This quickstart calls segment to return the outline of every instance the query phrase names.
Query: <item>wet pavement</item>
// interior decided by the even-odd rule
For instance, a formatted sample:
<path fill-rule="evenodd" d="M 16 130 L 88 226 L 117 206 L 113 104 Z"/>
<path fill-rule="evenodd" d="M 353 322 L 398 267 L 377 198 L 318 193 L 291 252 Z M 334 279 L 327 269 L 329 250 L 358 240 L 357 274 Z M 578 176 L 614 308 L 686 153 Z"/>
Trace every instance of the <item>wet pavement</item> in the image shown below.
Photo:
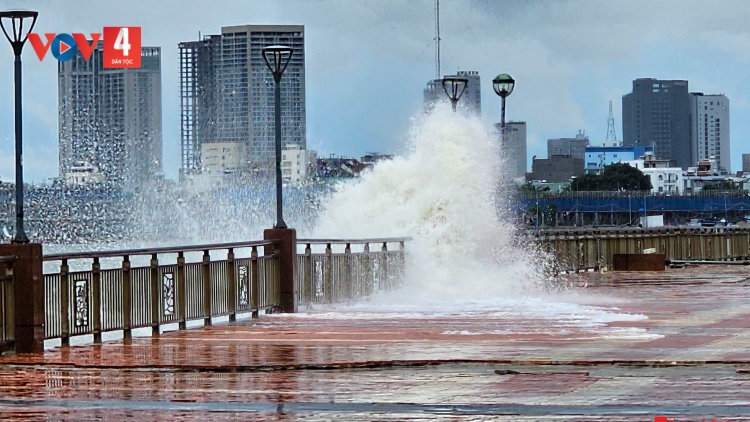
<path fill-rule="evenodd" d="M 369 305 L 322 307 L 300 315 L 276 315 L 201 328 L 102 344 L 50 349 L 44 355 L 0 357 L 0 421 L 15 420 L 363 420 L 504 420 L 647 421 L 661 414 L 676 420 L 750 420 L 750 266 L 702 266 L 670 270 L 664 273 L 618 273 L 581 275 L 575 291 L 554 299 L 565 304 L 546 307 L 551 298 L 502 302 L 508 309 L 490 306 L 425 312 L 415 308 L 393 309 Z"/>

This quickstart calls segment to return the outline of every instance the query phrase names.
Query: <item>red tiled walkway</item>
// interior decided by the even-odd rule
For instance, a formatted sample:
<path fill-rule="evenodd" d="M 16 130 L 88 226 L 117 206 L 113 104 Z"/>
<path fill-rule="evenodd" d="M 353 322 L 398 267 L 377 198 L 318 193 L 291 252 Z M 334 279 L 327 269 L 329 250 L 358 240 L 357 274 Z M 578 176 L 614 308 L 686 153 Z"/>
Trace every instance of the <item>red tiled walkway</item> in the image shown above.
<path fill-rule="evenodd" d="M 566 297 L 567 304 L 545 313 L 538 310 L 551 298 L 521 303 L 512 310 L 491 308 L 413 312 L 387 311 L 372 305 L 318 309 L 306 315 L 278 315 L 131 340 L 51 350 L 40 356 L 5 356 L 0 359 L 0 420 L 58 419 L 213 420 L 441 420 L 545 420 L 546 415 L 558 415 L 566 420 L 653 420 L 654 415 L 667 413 L 678 420 L 750 420 L 750 376 L 740 370 L 750 366 L 750 285 L 744 284 L 750 269 L 728 266 L 687 268 L 663 273 L 586 275 L 589 287 L 575 298 Z"/>

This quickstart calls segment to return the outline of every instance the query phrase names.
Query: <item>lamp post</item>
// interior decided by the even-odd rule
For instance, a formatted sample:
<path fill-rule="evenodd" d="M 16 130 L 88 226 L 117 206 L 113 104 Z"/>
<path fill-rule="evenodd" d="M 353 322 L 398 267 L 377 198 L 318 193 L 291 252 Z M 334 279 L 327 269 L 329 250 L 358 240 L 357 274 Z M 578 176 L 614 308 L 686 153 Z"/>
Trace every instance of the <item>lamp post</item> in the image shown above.
<path fill-rule="evenodd" d="M 455 113 L 457 104 L 465 90 L 468 83 L 468 79 L 464 78 L 452 77 L 446 77 L 441 80 L 443 88 L 449 98 L 451 102 L 452 108 Z"/>
<path fill-rule="evenodd" d="M 14 67 L 15 102 L 15 178 L 16 216 L 15 233 L 12 243 L 28 243 L 29 241 L 24 229 L 23 192 L 23 162 L 22 139 L 22 86 L 21 72 L 22 68 L 21 55 L 28 33 L 32 31 L 38 15 L 37 11 L 5 11 L 0 13 L 0 27 L 11 45 L 15 56 Z M 24 32 L 24 22 L 28 19 L 32 20 L 28 30 Z M 6 18 L 11 24 L 10 33 L 6 30 L 5 23 Z"/>
<path fill-rule="evenodd" d="M 266 47 L 262 49 L 262 55 L 265 63 L 273 75 L 275 83 L 275 146 L 276 188 L 277 220 L 275 228 L 288 228 L 283 219 L 282 184 L 281 159 L 281 90 L 280 86 L 281 78 L 291 59 L 293 50 L 290 46 L 277 46 Z"/>
<path fill-rule="evenodd" d="M 515 82 L 513 78 L 509 75 L 504 73 L 495 77 L 493 81 L 493 88 L 496 94 L 502 98 L 501 115 L 501 129 L 505 130 L 504 129 L 505 125 L 505 100 L 512 92 L 514 88 Z"/>

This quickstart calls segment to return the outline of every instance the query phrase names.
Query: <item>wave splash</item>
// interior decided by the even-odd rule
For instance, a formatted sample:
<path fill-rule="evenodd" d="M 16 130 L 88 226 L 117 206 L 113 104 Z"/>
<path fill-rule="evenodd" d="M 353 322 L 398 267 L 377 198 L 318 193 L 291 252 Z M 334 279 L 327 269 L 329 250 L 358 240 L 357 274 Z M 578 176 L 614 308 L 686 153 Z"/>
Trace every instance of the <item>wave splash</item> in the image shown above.
<path fill-rule="evenodd" d="M 352 238 L 414 236 L 408 247 L 409 257 L 403 290 L 389 296 L 429 298 L 506 296 L 521 293 L 538 284 L 544 277 L 535 254 L 515 243 L 513 239 L 514 226 L 504 217 L 501 179 L 503 164 L 497 135 L 487 130 L 477 117 L 453 113 L 448 105 L 440 104 L 432 114 L 414 119 L 409 140 L 408 153 L 391 161 L 382 162 L 358 180 L 344 184 L 329 198 L 316 226 L 315 237 Z"/>

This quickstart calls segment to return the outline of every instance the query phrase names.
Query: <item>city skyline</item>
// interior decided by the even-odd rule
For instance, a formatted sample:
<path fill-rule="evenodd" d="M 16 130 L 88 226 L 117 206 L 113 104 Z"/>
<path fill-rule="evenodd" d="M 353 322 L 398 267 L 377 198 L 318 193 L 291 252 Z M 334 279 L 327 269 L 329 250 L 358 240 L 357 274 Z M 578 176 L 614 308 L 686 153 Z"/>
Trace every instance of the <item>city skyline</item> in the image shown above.
<path fill-rule="evenodd" d="M 223 143 L 230 147 L 226 149 L 242 153 L 234 160 L 238 163 L 233 170 L 246 170 L 252 167 L 266 167 L 273 162 L 275 155 L 274 120 L 274 89 L 273 78 L 262 56 L 262 49 L 275 45 L 285 45 L 293 49 L 281 81 L 282 146 L 293 145 L 306 150 L 305 57 L 304 25 L 239 25 L 221 27 L 221 35 L 208 35 L 200 41 L 180 42 L 181 102 L 181 175 L 201 172 L 202 150 L 208 143 Z M 240 148 L 231 148 L 232 143 Z"/>
<path fill-rule="evenodd" d="M 732 101 L 732 112 L 740 116 L 750 111 L 750 92 L 741 71 L 750 59 L 750 35 L 745 28 L 746 8 L 743 2 L 725 1 L 708 15 L 682 2 L 643 3 L 653 12 L 645 18 L 637 2 L 605 2 L 585 1 L 565 3 L 458 1 L 446 2 L 441 9 L 443 69 L 474 70 L 485 76 L 483 90 L 483 119 L 489 130 L 499 119 L 500 99 L 493 93 L 487 77 L 506 71 L 517 80 L 515 92 L 508 98 L 507 119 L 528 121 L 528 156 L 543 156 L 547 140 L 584 129 L 596 146 L 606 139 L 608 100 L 614 100 L 616 117 L 621 115 L 618 98 L 629 92 L 632 80 L 645 77 L 690 80 L 690 91 L 726 94 Z M 334 1 L 306 2 L 224 2 L 216 5 L 197 2 L 138 3 L 129 10 L 113 7 L 114 2 L 99 2 L 74 11 L 55 3 L 9 0 L 1 7 L 38 9 L 41 15 L 35 32 L 95 32 L 107 25 L 131 25 L 143 27 L 143 45 L 162 46 L 164 169 L 168 177 L 175 179 L 180 165 L 179 42 L 197 38 L 198 32 L 213 34 L 219 27 L 244 24 L 304 24 L 306 32 L 308 148 L 356 157 L 368 150 L 399 153 L 408 133 L 410 119 L 421 111 L 424 82 L 434 75 L 433 1 L 363 3 Z M 24 52 L 25 179 L 38 182 L 57 175 L 57 133 L 56 62 L 49 56 L 41 64 L 28 46 Z M 0 179 L 11 180 L 13 175 L 12 83 L 0 87 Z M 732 169 L 741 168 L 741 154 L 747 152 L 742 142 L 750 133 L 750 122 L 733 117 L 731 131 Z M 12 55 L 8 46 L 0 47 L 0 80 L 12 80 Z M 528 25 L 532 20 L 546 25 Z M 623 123 L 617 118 L 618 133 Z M 502 28 L 495 24 L 503 18 Z"/>

